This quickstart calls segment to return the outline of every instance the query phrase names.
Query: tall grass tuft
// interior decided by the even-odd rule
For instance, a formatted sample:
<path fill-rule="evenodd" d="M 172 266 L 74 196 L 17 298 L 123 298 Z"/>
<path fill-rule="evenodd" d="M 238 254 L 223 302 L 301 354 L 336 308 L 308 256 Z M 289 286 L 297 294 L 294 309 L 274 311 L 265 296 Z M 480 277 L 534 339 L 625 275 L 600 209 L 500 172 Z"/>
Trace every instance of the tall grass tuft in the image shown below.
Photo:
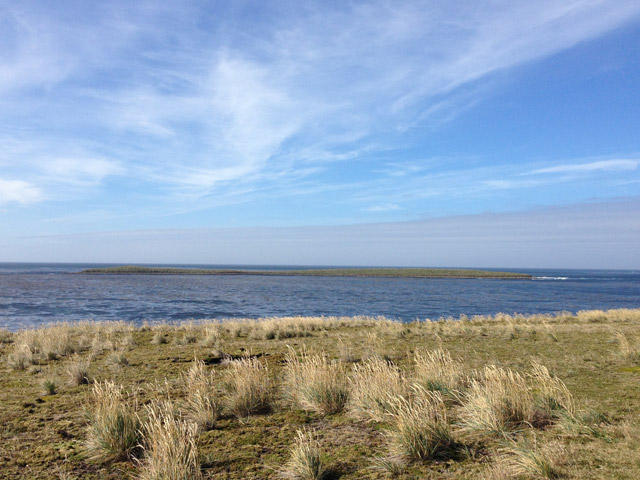
<path fill-rule="evenodd" d="M 350 379 L 349 410 L 355 417 L 365 420 L 381 422 L 391 413 L 392 405 L 392 398 L 405 395 L 407 391 L 406 381 L 398 368 L 377 356 L 373 356 L 362 363 L 354 365 Z"/>
<path fill-rule="evenodd" d="M 617 332 L 615 336 L 619 346 L 619 353 L 622 359 L 626 362 L 633 363 L 635 364 L 640 363 L 640 347 L 637 345 L 631 345 L 625 335 L 621 332 Z"/>
<path fill-rule="evenodd" d="M 204 362 L 195 359 L 184 378 L 186 393 L 186 410 L 188 417 L 196 423 L 201 430 L 207 430 L 213 427 L 222 410 L 222 404 L 216 390 L 215 382 L 213 373 L 207 371 Z"/>
<path fill-rule="evenodd" d="M 70 386 L 77 386 L 90 383 L 91 379 L 89 372 L 90 361 L 88 358 L 82 359 L 83 358 L 74 357 L 71 362 L 67 369 L 68 379 Z"/>
<path fill-rule="evenodd" d="M 345 366 L 337 361 L 329 361 L 325 355 L 309 355 L 304 349 L 299 358 L 294 350 L 290 349 L 287 355 L 284 371 L 284 387 L 290 403 L 302 409 L 313 411 L 323 414 L 331 414 L 341 412 L 346 406 L 349 396 L 349 382 Z"/>
<path fill-rule="evenodd" d="M 437 350 L 425 352 L 415 352 L 414 357 L 414 372 L 416 382 L 429 390 L 438 391 L 450 397 L 455 397 L 458 391 L 463 388 L 467 380 L 462 363 L 456 360 L 453 360 L 449 352 L 438 348 Z"/>
<path fill-rule="evenodd" d="M 546 367 L 536 362 L 533 362 L 530 376 L 531 388 L 534 395 L 536 408 L 535 417 L 531 423 L 535 426 L 543 426 L 560 418 L 575 417 L 576 409 L 573 396 L 564 383 L 558 378 L 551 375 Z"/>
<path fill-rule="evenodd" d="M 450 455 L 456 444 L 452 428 L 447 416 L 447 411 L 445 403 L 440 392 L 429 391 L 418 385 L 413 385 L 413 393 L 410 397 L 400 396 L 393 398 L 392 403 L 391 427 L 388 433 L 390 442 L 391 458 L 402 458 L 408 460 L 424 461 L 439 458 L 445 458 Z"/>
<path fill-rule="evenodd" d="M 509 369 L 504 369 L 494 366 L 486 366 L 471 382 L 460 410 L 460 420 L 463 427 L 467 432 L 478 434 L 494 434 L 503 435 L 525 422 L 532 420 L 535 411 L 534 398 L 524 376 Z"/>
<path fill-rule="evenodd" d="M 234 360 L 229 363 L 229 367 L 226 384 L 227 388 L 227 400 L 228 410 L 233 414 L 239 417 L 248 416 L 252 414 L 264 412 L 270 409 L 272 397 L 272 387 L 267 366 L 263 364 L 256 358 L 242 358 L 244 359 Z"/>
<path fill-rule="evenodd" d="M 511 441 L 502 448 L 501 452 L 506 455 L 503 463 L 510 469 L 512 476 L 523 476 L 549 479 L 558 478 L 560 474 L 558 467 L 558 463 L 565 452 L 564 448 L 560 445 L 551 445 L 540 448 L 534 438 L 534 441 L 524 440 L 516 441 Z"/>
<path fill-rule="evenodd" d="M 321 480 L 326 476 L 327 472 L 322 460 L 320 444 L 314 431 L 298 430 L 295 442 L 291 449 L 290 458 L 282 471 L 283 477 L 295 480 Z"/>
<path fill-rule="evenodd" d="M 113 382 L 106 381 L 102 383 L 98 382 L 93 385 L 91 410 L 89 418 L 88 447 L 94 452 L 96 457 L 110 457 L 121 458 L 132 456 L 139 446 L 140 440 L 139 430 L 140 424 L 135 411 L 135 407 L 125 395 L 124 389 L 121 385 L 117 385 Z"/>
<path fill-rule="evenodd" d="M 17 370 L 24 370 L 28 367 L 34 363 L 34 356 L 31 350 L 27 344 L 23 343 L 18 343 L 13 346 L 12 352 L 8 354 L 7 359 L 7 363 L 12 369 Z"/>
<path fill-rule="evenodd" d="M 145 456 L 141 463 L 139 476 L 139 480 L 198 480 L 202 478 L 198 459 L 197 444 L 197 436 L 198 428 L 196 424 L 176 418 L 170 401 L 154 401 L 146 407 L 147 419 L 142 425 L 143 445 Z"/>

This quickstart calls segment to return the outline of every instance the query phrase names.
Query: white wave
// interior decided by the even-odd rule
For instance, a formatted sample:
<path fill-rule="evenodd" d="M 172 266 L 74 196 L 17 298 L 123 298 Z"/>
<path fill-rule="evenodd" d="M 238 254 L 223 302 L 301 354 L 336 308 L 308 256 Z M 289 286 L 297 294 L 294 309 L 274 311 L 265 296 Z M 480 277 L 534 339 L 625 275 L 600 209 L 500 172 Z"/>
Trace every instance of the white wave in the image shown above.
<path fill-rule="evenodd" d="M 566 280 L 570 278 L 568 277 L 554 277 L 542 276 L 540 277 L 533 277 L 534 280 Z"/>

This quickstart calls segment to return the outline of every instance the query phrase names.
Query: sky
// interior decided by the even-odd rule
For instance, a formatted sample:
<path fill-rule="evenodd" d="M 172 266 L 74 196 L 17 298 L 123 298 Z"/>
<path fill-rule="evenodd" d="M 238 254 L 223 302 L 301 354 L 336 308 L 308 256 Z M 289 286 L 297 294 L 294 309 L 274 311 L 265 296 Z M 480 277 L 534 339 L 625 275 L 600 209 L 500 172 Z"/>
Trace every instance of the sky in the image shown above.
<path fill-rule="evenodd" d="M 589 268 L 640 268 L 640 5 L 636 0 L 440 1 L 165 1 L 49 2 L 0 0 L 0 261 L 150 263 Z"/>

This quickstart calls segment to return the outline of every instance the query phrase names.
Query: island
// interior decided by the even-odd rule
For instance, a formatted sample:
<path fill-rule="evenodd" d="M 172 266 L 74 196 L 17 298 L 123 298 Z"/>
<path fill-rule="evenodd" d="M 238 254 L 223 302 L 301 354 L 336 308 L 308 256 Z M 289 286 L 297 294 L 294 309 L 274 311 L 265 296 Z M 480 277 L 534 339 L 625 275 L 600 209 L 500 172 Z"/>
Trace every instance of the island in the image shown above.
<path fill-rule="evenodd" d="M 419 278 L 458 278 L 473 279 L 477 278 L 498 279 L 533 279 L 532 275 L 524 273 L 468 269 L 403 268 L 345 268 L 274 270 L 212 269 L 163 267 L 151 267 L 132 265 L 85 269 L 77 273 L 82 274 L 131 275 L 250 275 L 273 276 L 320 276 L 343 277 L 383 277 L 394 278 L 398 277 Z"/>

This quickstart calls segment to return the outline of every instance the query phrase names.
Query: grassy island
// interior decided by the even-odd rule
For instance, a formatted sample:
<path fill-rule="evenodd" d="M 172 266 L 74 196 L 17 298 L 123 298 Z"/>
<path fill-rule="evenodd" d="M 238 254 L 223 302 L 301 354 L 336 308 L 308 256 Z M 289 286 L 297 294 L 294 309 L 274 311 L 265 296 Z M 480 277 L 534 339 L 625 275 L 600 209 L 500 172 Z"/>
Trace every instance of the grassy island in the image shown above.
<path fill-rule="evenodd" d="M 415 268 L 342 268 L 320 269 L 286 270 L 254 270 L 177 268 L 169 267 L 151 267 L 129 265 L 101 268 L 84 269 L 80 274 L 145 275 L 252 275 L 275 276 L 327 276 L 350 277 L 400 277 L 423 278 L 489 278 L 512 279 L 531 279 L 532 275 L 521 273 L 466 269 L 437 269 Z"/>
<path fill-rule="evenodd" d="M 401 323 L 379 318 L 273 318 L 133 326 L 122 322 L 55 323 L 36 330 L 0 331 L 0 478 L 47 479 L 326 479 L 481 479 L 532 478 L 585 479 L 640 478 L 640 309 L 578 312 L 553 315 L 502 315 Z"/>

